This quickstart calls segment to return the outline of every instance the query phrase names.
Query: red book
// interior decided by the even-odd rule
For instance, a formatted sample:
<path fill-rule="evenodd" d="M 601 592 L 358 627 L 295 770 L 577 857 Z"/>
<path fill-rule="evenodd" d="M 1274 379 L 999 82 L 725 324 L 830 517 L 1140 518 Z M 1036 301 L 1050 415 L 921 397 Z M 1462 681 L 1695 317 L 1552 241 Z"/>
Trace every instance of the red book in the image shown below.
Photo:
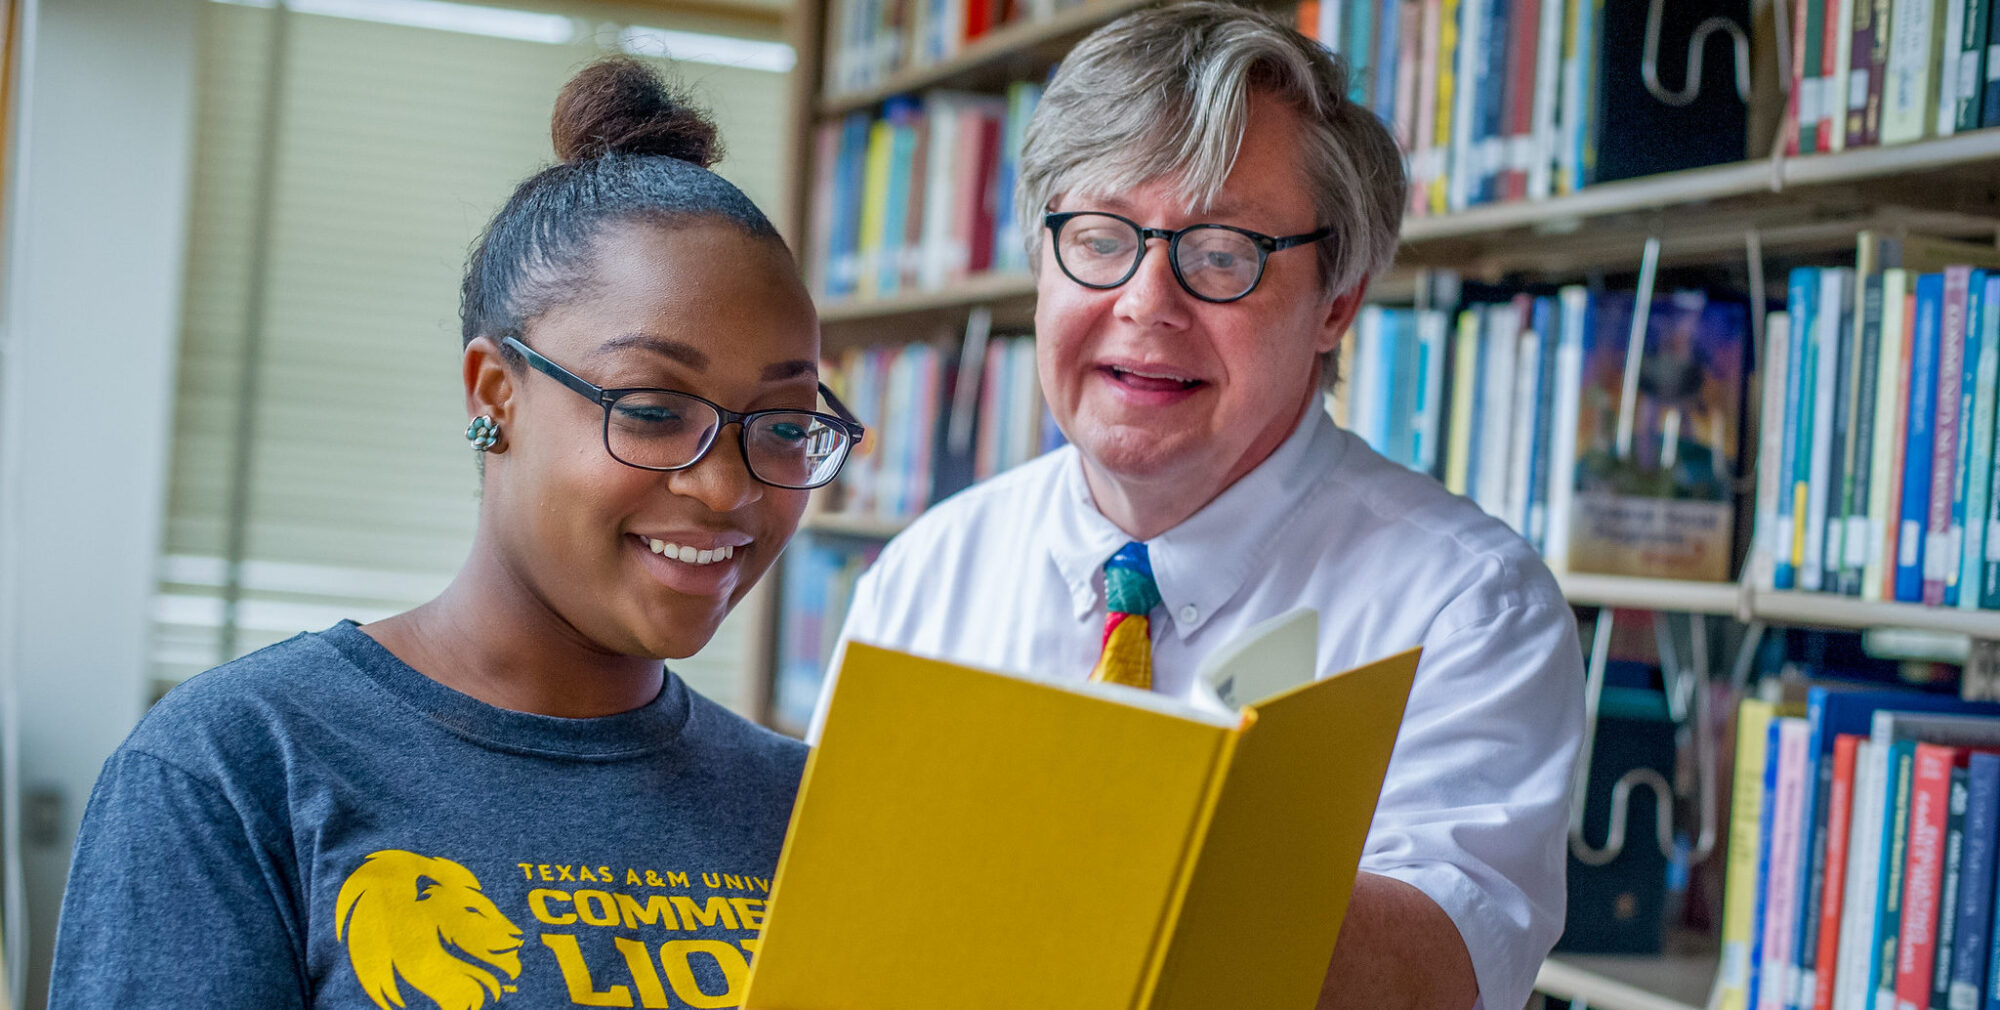
<path fill-rule="evenodd" d="M 1923 603 L 1930 606 L 1942 605 L 1947 581 L 1960 560 L 1950 541 L 1958 455 L 1959 417 L 1963 376 L 1967 310 L 1971 267 L 1949 267 L 1944 271 L 1945 293 L 1939 346 L 1931 489 L 1924 557 Z"/>
<path fill-rule="evenodd" d="M 1911 293 L 1905 295 L 1903 307 L 1903 336 L 1899 365 L 1893 436 L 1890 444 L 1892 456 L 1887 478 L 1892 482 L 1890 513 L 1885 524 L 1882 600 L 1892 601 L 1896 599 L 1895 586 L 1896 565 L 1895 560 L 1898 556 L 1900 489 L 1905 466 L 1909 385 L 1915 322 L 1915 296 Z"/>
<path fill-rule="evenodd" d="M 1505 166 L 1500 182 L 1500 199 L 1511 202 L 1526 199 L 1529 164 L 1532 157 L 1533 131 L 1533 112 L 1539 38 L 1541 0 L 1515 0 L 1509 21 L 1506 73 L 1506 149 Z"/>
<path fill-rule="evenodd" d="M 1818 947 L 1815 956 L 1813 1010 L 1831 1010 L 1833 1002 L 1848 850 L 1848 838 L 1853 798 L 1857 748 L 1863 737 L 1855 734 L 1839 734 L 1835 739 L 1833 775 L 1828 796 L 1826 847 L 1824 881 L 1819 909 Z"/>
<path fill-rule="evenodd" d="M 1845 91 L 1845 77 L 1841 73 L 1838 57 L 1838 43 L 1843 33 L 1850 32 L 1850 26 L 1840 22 L 1840 0 L 1824 0 L 1823 21 L 1824 26 L 1821 65 L 1822 92 L 1819 110 L 1818 147 L 1822 153 L 1832 151 L 1833 124 L 1835 115 L 1843 115 L 1848 100 Z M 1836 94 L 1836 84 L 1841 85 L 1841 93 Z"/>
<path fill-rule="evenodd" d="M 1919 742 L 1916 748 L 1913 769 L 1903 891 L 1896 954 L 1895 990 L 1898 1010 L 1918 1010 L 1929 1007 L 1934 970 L 1936 931 L 1942 882 L 1951 771 L 1960 749 Z"/>
<path fill-rule="evenodd" d="M 974 185 L 979 197 L 973 209 L 970 233 L 971 248 L 968 269 L 975 274 L 991 269 L 994 236 L 996 225 L 998 170 L 1004 118 L 1002 114 L 984 113 L 978 119 L 978 153 Z"/>

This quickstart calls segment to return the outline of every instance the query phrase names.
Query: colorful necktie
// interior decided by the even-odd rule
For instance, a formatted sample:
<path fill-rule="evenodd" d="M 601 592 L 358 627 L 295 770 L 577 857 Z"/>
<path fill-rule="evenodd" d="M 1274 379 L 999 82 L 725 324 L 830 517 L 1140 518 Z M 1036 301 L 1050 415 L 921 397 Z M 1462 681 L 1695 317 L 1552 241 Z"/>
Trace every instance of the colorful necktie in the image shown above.
<path fill-rule="evenodd" d="M 1150 690 L 1152 679 L 1149 612 L 1161 603 L 1145 544 L 1132 541 L 1120 548 L 1104 565 L 1107 593 L 1107 619 L 1100 657 L 1090 676 L 1091 681 L 1114 683 Z"/>

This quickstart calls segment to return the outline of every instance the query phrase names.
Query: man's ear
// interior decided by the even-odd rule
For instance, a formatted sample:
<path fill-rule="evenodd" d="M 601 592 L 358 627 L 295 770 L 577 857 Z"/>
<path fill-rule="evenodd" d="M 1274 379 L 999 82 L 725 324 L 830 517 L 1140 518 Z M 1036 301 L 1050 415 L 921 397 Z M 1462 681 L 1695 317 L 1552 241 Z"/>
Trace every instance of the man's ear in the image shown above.
<path fill-rule="evenodd" d="M 462 368 L 468 419 L 489 416 L 501 425 L 503 433 L 512 419 L 511 413 L 515 394 L 515 374 L 503 354 L 499 344 L 490 338 L 482 336 L 467 342 L 463 353 Z"/>
<path fill-rule="evenodd" d="M 1365 280 L 1328 303 L 1315 346 L 1317 351 L 1323 354 L 1334 350 L 1353 324 L 1366 291 L 1367 284 Z"/>

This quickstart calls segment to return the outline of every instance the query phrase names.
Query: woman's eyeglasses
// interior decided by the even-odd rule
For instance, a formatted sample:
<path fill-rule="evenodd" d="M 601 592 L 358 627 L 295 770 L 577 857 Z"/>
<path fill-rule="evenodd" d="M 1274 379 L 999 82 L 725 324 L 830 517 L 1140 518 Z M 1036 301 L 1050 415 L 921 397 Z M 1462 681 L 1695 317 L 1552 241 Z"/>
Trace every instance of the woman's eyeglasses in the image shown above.
<path fill-rule="evenodd" d="M 731 411 L 694 394 L 657 388 L 606 388 L 590 383 L 535 351 L 513 335 L 501 339 L 501 345 L 522 355 L 529 365 L 604 408 L 603 440 L 608 453 L 618 462 L 643 470 L 674 471 L 694 466 L 711 450 L 723 426 L 739 424 L 739 444 L 749 473 L 759 481 L 777 487 L 802 490 L 820 487 L 832 481 L 866 430 L 823 382 L 817 391 L 839 416 L 796 410 Z"/>

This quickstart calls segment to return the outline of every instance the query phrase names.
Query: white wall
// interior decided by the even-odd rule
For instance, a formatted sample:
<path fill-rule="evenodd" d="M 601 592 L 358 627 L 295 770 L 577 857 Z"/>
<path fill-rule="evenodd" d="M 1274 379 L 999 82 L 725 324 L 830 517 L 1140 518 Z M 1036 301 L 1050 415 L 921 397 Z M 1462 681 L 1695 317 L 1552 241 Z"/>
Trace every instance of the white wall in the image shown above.
<path fill-rule="evenodd" d="M 41 1006 L 60 895 L 77 822 L 98 768 L 142 713 L 147 621 L 160 535 L 185 250 L 199 0 L 29 0 L 15 171 L 8 200 L 8 240 L 0 308 L 0 687 L 12 701 L 21 788 L 61 798 L 56 836 L 24 846 L 30 937 L 28 1007 Z"/>

